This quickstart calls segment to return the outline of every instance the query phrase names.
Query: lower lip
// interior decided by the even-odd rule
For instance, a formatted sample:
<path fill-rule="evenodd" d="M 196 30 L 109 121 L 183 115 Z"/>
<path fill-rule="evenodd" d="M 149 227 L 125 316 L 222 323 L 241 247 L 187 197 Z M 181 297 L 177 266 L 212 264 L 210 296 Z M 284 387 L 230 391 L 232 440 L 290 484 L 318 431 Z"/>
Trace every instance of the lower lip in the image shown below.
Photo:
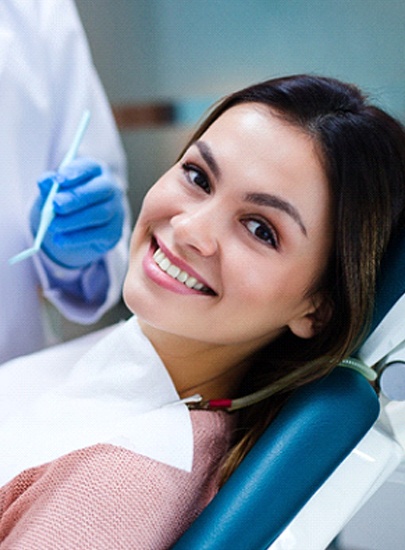
<path fill-rule="evenodd" d="M 153 255 L 155 251 L 151 245 L 148 251 L 144 258 L 142 263 L 144 272 L 150 280 L 159 286 L 165 289 L 178 294 L 188 295 L 192 294 L 193 295 L 205 296 L 205 294 L 197 290 L 188 287 L 184 284 L 178 281 L 160 269 L 154 260 Z"/>

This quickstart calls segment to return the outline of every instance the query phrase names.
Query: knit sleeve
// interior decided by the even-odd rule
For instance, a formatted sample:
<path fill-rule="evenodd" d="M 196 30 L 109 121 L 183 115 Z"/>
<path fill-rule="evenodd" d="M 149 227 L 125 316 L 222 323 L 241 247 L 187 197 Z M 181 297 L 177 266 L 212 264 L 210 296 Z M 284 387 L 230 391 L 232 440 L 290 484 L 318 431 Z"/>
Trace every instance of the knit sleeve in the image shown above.
<path fill-rule="evenodd" d="M 195 454 L 192 472 L 188 473 L 116 446 L 101 444 L 73 452 L 51 463 L 25 471 L 0 490 L 0 540 L 2 549 L 53 550 L 109 548 L 120 549 L 137 548 L 156 550 L 170 548 L 213 497 L 217 489 L 217 475 L 218 465 L 229 444 L 231 424 L 223 413 L 194 411 L 192 415 L 195 445 Z"/>

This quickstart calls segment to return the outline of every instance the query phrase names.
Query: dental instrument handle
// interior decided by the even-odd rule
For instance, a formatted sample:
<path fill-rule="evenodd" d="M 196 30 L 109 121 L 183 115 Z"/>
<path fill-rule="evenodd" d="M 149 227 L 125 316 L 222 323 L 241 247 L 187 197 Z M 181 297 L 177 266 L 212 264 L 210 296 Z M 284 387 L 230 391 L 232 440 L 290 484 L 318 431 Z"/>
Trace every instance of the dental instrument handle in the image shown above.
<path fill-rule="evenodd" d="M 88 125 L 90 118 L 90 110 L 85 110 L 83 114 L 75 135 L 70 147 L 58 168 L 59 171 L 72 161 L 75 157 Z"/>
<path fill-rule="evenodd" d="M 32 247 L 23 251 L 8 260 L 11 265 L 19 262 L 33 255 L 39 250 L 46 232 L 54 217 L 53 201 L 59 187 L 59 182 L 57 176 L 47 197 L 42 210 L 38 230 Z M 90 110 L 85 110 L 83 114 L 73 140 L 66 154 L 58 168 L 59 171 L 71 162 L 75 157 L 88 125 L 90 118 Z"/>
<path fill-rule="evenodd" d="M 53 205 L 53 201 L 59 187 L 58 179 L 56 178 L 53 184 L 43 207 L 39 227 L 35 239 L 33 248 L 39 250 L 45 234 L 55 215 Z M 75 157 L 89 122 L 90 118 L 90 113 L 87 109 L 83 114 L 73 140 L 69 148 L 58 169 L 59 171 L 71 162 Z"/>
<path fill-rule="evenodd" d="M 38 251 L 40 247 L 46 232 L 54 217 L 55 213 L 54 214 L 53 201 L 55 196 L 58 191 L 59 186 L 59 182 L 55 180 L 50 190 L 43 207 L 41 214 L 40 222 L 36 236 L 34 242 L 33 249 Z"/>

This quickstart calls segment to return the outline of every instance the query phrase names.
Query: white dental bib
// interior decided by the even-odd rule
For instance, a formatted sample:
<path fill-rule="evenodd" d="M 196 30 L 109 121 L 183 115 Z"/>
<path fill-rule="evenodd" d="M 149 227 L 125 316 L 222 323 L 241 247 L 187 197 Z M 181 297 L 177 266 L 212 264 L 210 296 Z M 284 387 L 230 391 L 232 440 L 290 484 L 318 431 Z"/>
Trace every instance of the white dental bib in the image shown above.
<path fill-rule="evenodd" d="M 187 471 L 191 471 L 193 454 L 193 437 L 190 416 L 186 405 L 179 403 L 179 396 L 167 371 L 150 342 L 141 331 L 135 316 L 128 321 L 120 324 L 84 353 L 78 361 L 73 360 L 88 346 L 86 338 L 11 361 L 0 367 L 0 487 L 24 469 L 51 461 L 72 451 L 99 443 L 107 443 L 120 446 L 158 461 Z M 92 343 L 97 336 L 90 336 L 88 340 Z"/>

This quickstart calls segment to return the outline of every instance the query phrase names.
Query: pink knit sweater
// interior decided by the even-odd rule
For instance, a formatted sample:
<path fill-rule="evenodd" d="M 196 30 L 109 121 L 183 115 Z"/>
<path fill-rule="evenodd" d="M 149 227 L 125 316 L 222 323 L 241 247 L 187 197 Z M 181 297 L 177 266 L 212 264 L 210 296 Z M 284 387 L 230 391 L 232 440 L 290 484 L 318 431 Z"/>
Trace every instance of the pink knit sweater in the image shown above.
<path fill-rule="evenodd" d="M 0 490 L 0 541 L 2 550 L 78 550 L 107 550 L 124 549 L 157 550 L 170 548 L 209 502 L 217 491 L 218 465 L 229 445 L 233 422 L 232 416 L 219 412 L 191 411 L 194 437 L 194 459 L 192 472 L 188 473 L 145 457 L 122 448 L 107 444 L 100 444 L 73 452 L 50 463 L 24 471 Z"/>

